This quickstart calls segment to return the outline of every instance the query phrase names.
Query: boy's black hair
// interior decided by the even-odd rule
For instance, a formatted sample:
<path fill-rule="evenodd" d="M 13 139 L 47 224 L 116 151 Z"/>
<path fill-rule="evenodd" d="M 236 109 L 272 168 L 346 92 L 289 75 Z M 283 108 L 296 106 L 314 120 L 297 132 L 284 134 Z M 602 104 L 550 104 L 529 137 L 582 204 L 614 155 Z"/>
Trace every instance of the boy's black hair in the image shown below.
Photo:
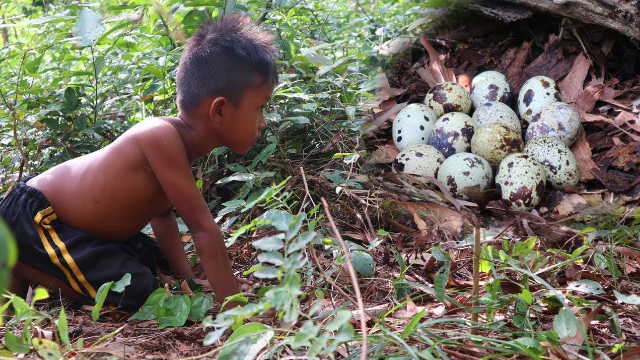
<path fill-rule="evenodd" d="M 270 82 L 276 85 L 278 81 L 278 75 L 275 62 L 276 56 L 275 50 L 272 45 L 273 35 L 252 23 L 249 17 L 239 14 L 232 14 L 217 22 L 204 23 L 188 42 L 181 57 L 176 76 L 177 100 L 181 110 L 192 110 L 206 98 L 213 95 L 218 95 L 226 97 L 237 107 L 244 92 L 252 86 L 256 75 L 260 75 L 264 84 Z"/>

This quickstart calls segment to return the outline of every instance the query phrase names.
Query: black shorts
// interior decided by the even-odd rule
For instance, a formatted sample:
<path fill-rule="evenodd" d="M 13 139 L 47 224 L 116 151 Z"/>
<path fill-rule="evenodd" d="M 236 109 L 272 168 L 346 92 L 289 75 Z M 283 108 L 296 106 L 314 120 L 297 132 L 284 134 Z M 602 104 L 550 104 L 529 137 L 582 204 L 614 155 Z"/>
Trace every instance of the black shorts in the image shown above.
<path fill-rule="evenodd" d="M 102 284 L 111 281 L 118 281 L 126 273 L 131 273 L 131 284 L 126 287 L 123 293 L 109 292 L 105 304 L 115 305 L 127 310 L 135 310 L 142 306 L 149 295 L 160 286 L 155 274 L 156 265 L 164 270 L 168 267 L 156 241 L 145 234 L 139 233 L 131 238 L 120 242 L 108 241 L 76 229 L 61 222 L 45 196 L 40 190 L 25 184 L 33 175 L 17 183 L 0 205 L 0 216 L 7 224 L 12 231 L 17 243 L 19 261 L 36 269 L 52 275 L 67 284 L 78 293 L 90 304 L 95 304 L 96 292 Z"/>

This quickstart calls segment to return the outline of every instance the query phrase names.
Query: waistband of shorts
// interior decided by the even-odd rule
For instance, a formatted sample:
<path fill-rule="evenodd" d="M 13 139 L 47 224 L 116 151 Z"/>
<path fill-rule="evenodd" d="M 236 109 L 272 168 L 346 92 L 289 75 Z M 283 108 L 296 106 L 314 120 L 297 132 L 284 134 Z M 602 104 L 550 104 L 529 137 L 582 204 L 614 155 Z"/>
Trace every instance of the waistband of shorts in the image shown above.
<path fill-rule="evenodd" d="M 22 194 L 26 196 L 34 202 L 38 209 L 45 209 L 51 206 L 50 202 L 44 194 L 38 189 L 30 186 L 26 184 L 27 181 L 39 175 L 39 173 L 36 173 L 23 178 L 15 184 L 13 191 L 17 192 L 17 194 Z"/>

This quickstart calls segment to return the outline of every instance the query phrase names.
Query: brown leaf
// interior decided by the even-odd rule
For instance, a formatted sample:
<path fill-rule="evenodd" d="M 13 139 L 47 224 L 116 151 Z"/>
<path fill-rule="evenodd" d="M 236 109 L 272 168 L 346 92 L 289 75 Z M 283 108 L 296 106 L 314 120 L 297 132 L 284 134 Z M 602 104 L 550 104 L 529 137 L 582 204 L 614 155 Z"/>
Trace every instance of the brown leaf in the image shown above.
<path fill-rule="evenodd" d="M 585 332 L 588 332 L 589 327 L 591 323 L 595 318 L 595 317 L 600 311 L 603 306 L 600 305 L 594 309 L 593 309 L 583 316 L 581 320 L 582 324 L 584 327 Z M 577 345 L 581 345 L 584 341 L 583 335 L 581 331 L 577 331 L 575 335 L 569 338 L 561 338 L 561 340 L 568 344 Z M 567 345 L 563 345 L 564 348 Z"/>
<path fill-rule="evenodd" d="M 625 171 L 636 170 L 638 165 L 640 164 L 640 144 L 633 142 L 635 143 L 622 144 L 611 149 L 605 153 L 604 157 L 613 159 L 609 165 Z"/>
<path fill-rule="evenodd" d="M 554 211 L 556 211 L 561 215 L 567 215 L 578 212 L 588 206 L 587 202 L 582 196 L 575 194 L 571 194 L 563 200 L 555 207 Z"/>
<path fill-rule="evenodd" d="M 397 148 L 393 145 L 387 144 L 388 145 L 377 146 L 377 149 L 374 151 L 367 157 L 366 162 L 370 164 L 390 163 L 394 161 L 399 152 Z"/>
<path fill-rule="evenodd" d="M 571 68 L 576 56 L 570 57 L 564 57 L 557 62 L 549 72 L 548 70 L 547 76 L 556 81 L 562 78 L 570 72 Z"/>
<path fill-rule="evenodd" d="M 588 143 L 587 143 L 584 129 L 582 128 L 580 132 L 579 136 L 575 143 L 572 145 L 571 150 L 575 156 L 579 166 L 580 172 L 580 180 L 584 182 L 595 178 L 591 172 L 591 169 L 597 167 L 595 163 L 592 159 L 592 154 L 591 149 Z"/>
<path fill-rule="evenodd" d="M 429 70 L 425 67 L 420 67 L 416 71 L 421 78 L 431 87 L 432 87 L 438 84 L 437 80 Z"/>
<path fill-rule="evenodd" d="M 493 200 L 497 200 L 501 198 L 501 193 L 496 189 L 489 189 L 482 191 L 479 190 L 479 185 L 464 188 L 457 193 L 468 196 L 474 203 L 476 203 L 481 211 L 484 211 L 488 203 Z"/>
<path fill-rule="evenodd" d="M 593 111 L 596 102 L 599 98 L 604 89 L 604 84 L 599 83 L 590 85 L 584 90 L 577 95 L 575 101 L 574 106 L 578 109 L 584 111 L 588 113 Z"/>
<path fill-rule="evenodd" d="M 506 77 L 509 82 L 512 89 L 512 93 L 516 94 L 520 91 L 520 86 L 516 86 L 521 76 L 523 69 L 525 63 L 532 45 L 532 41 L 524 42 L 521 46 L 516 52 L 516 56 L 506 69 L 504 73 Z"/>
<path fill-rule="evenodd" d="M 569 73 L 558 85 L 560 89 L 563 101 L 567 103 L 574 103 L 578 95 L 583 89 L 583 85 L 589 70 L 592 64 L 592 60 L 587 59 L 581 52 L 576 58 Z"/>
<path fill-rule="evenodd" d="M 456 82 L 456 78 L 454 73 L 452 69 L 447 68 L 442 61 L 439 54 L 437 52 L 424 36 L 421 36 L 420 41 L 427 51 L 428 51 L 430 59 L 429 62 L 429 68 L 431 72 L 435 79 L 439 82 Z"/>
<path fill-rule="evenodd" d="M 408 104 L 405 102 L 396 105 L 390 108 L 378 113 L 374 115 L 372 123 L 365 129 L 365 133 L 372 134 L 378 130 L 390 117 L 398 112 Z"/>
<path fill-rule="evenodd" d="M 594 177 L 599 181 L 609 190 L 613 192 L 623 192 L 629 190 L 634 184 L 619 177 L 620 176 L 616 176 L 611 172 L 607 172 L 603 171 L 596 167 L 590 170 Z"/>
<path fill-rule="evenodd" d="M 534 76 L 543 75 L 547 75 L 554 66 L 562 57 L 563 51 L 562 42 L 558 39 L 556 35 L 552 34 L 549 37 L 549 41 L 545 46 L 545 51 L 530 64 L 525 67 L 518 81 L 517 87 L 518 89 L 529 79 Z"/>

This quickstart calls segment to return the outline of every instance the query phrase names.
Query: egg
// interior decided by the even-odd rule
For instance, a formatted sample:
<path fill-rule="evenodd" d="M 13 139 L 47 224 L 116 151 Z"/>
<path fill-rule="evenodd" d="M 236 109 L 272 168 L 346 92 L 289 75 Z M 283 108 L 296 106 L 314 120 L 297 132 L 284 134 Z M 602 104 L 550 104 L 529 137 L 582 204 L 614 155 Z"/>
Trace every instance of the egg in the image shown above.
<path fill-rule="evenodd" d="M 473 114 L 472 118 L 478 127 L 491 123 L 496 122 L 505 124 L 519 133 L 522 132 L 520 121 L 515 112 L 507 105 L 501 102 L 491 101 L 492 102 L 487 102 L 477 107 Z"/>
<path fill-rule="evenodd" d="M 455 112 L 461 112 L 467 114 L 470 112 L 472 103 L 470 97 L 469 92 L 460 85 L 453 82 L 443 82 L 432 87 L 428 92 L 425 98 L 425 104 L 435 111 L 437 117 L 440 117 L 446 113 Z"/>
<path fill-rule="evenodd" d="M 441 165 L 445 159 L 444 155 L 432 146 L 424 144 L 419 144 L 404 150 L 398 154 L 392 164 L 392 170 L 395 172 L 400 172 L 422 176 L 426 176 L 435 177 Z"/>
<path fill-rule="evenodd" d="M 554 80 L 545 76 L 535 76 L 526 81 L 519 92 L 518 101 L 518 109 L 520 117 L 525 121 L 529 122 L 546 106 L 554 102 L 561 100 L 558 88 Z"/>
<path fill-rule="evenodd" d="M 465 199 L 469 198 L 465 195 L 459 194 L 459 191 L 465 188 L 478 185 L 480 190 L 485 190 L 491 186 L 492 180 L 492 168 L 488 161 L 477 155 L 471 153 L 461 152 L 452 155 L 445 160 L 440 167 L 436 178 L 446 186 L 453 196 Z"/>
<path fill-rule="evenodd" d="M 559 138 L 548 136 L 537 136 L 529 141 L 525 147 L 524 152 L 538 161 L 544 168 L 547 179 L 555 189 L 563 190 L 568 186 L 576 186 L 579 182 L 579 167 L 576 158 L 569 148 Z"/>
<path fill-rule="evenodd" d="M 483 104 L 490 101 L 498 101 L 508 105 L 511 101 L 511 88 L 505 76 L 497 71 L 485 71 L 475 76 L 472 80 L 470 97 L 472 101 L 474 108 L 478 108 Z"/>
<path fill-rule="evenodd" d="M 395 146 L 401 151 L 417 144 L 427 144 L 431 135 L 433 127 L 438 117 L 432 109 L 423 104 L 414 103 L 406 106 L 397 114 L 392 124 L 392 135 Z"/>
<path fill-rule="evenodd" d="M 544 107 L 541 111 L 530 123 L 525 135 L 526 143 L 535 137 L 543 135 L 556 137 L 560 139 L 565 145 L 570 146 L 574 143 L 578 136 L 580 131 L 581 122 L 579 113 L 571 106 L 562 102 L 554 102 Z"/>
<path fill-rule="evenodd" d="M 490 123 L 481 127 L 476 130 L 471 142 L 471 149 L 473 153 L 487 160 L 492 166 L 497 167 L 504 158 L 509 154 L 522 152 L 524 145 L 520 134 L 511 128 L 501 123 Z"/>
<path fill-rule="evenodd" d="M 441 152 L 447 157 L 460 152 L 469 152 L 471 149 L 471 142 L 476 126 L 475 122 L 466 114 L 458 112 L 453 112 L 442 115 L 434 124 L 430 139 L 429 144 Z"/>
<path fill-rule="evenodd" d="M 546 176 L 543 167 L 539 162 L 529 155 L 524 153 L 515 153 L 507 156 L 501 162 L 495 179 L 496 187 L 501 193 L 502 198 L 510 209 L 524 211 L 529 211 L 539 204 L 543 196 L 546 183 Z"/>

